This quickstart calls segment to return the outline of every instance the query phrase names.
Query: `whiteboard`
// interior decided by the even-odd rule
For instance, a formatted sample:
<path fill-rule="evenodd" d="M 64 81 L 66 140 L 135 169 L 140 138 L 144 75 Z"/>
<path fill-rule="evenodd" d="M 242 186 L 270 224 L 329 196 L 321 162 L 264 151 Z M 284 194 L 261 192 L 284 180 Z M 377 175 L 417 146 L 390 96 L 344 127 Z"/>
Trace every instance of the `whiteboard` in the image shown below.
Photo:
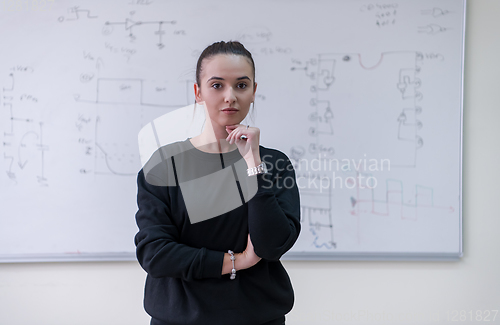
<path fill-rule="evenodd" d="M 214 2 L 133 0 L 121 1 L 49 1 L 24 2 L 4 1 L 1 8 L 0 119 L 2 150 L 0 241 L 0 262 L 95 260 L 135 260 L 136 176 L 141 167 L 138 132 L 155 119 L 194 103 L 193 86 L 196 61 L 203 48 L 218 40 L 239 40 L 254 54 L 258 87 L 254 113 L 246 122 L 261 129 L 261 145 L 284 151 L 295 164 L 301 199 L 302 230 L 296 245 L 283 258 L 298 259 L 454 259 L 462 256 L 461 187 L 463 69 L 465 0 L 373 1 L 251 1 L 244 3 L 222 0 Z"/>

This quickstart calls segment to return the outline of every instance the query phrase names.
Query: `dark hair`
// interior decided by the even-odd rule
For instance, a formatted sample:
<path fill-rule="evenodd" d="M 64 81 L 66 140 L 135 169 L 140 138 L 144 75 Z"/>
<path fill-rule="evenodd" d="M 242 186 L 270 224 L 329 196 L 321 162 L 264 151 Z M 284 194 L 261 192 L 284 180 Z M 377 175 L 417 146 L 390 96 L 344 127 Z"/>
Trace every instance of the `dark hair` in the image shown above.
<path fill-rule="evenodd" d="M 252 67 L 253 73 L 253 78 L 255 83 L 255 66 L 254 61 L 251 54 L 240 42 L 236 41 L 232 41 L 226 42 L 223 41 L 214 43 L 206 48 L 201 54 L 198 60 L 196 70 L 196 83 L 200 86 L 200 76 L 202 68 L 203 59 L 207 59 L 219 54 L 240 55 L 246 57 L 250 62 Z"/>

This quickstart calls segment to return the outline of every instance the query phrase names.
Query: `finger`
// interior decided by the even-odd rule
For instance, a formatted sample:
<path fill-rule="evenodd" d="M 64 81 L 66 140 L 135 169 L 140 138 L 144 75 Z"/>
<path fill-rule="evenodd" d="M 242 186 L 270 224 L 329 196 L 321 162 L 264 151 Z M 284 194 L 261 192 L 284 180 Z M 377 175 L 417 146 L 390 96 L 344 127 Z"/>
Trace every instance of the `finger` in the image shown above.
<path fill-rule="evenodd" d="M 229 133 L 227 137 L 226 136 L 226 141 L 230 142 L 234 135 L 234 133 L 236 129 L 231 129 L 233 130 L 228 130 L 228 134 Z"/>
<path fill-rule="evenodd" d="M 230 135 L 229 137 L 230 139 L 230 143 L 239 140 L 241 140 L 241 136 L 244 135 L 244 134 L 241 129 L 242 128 L 238 128 L 234 130 L 233 130 Z"/>
<path fill-rule="evenodd" d="M 251 249 L 250 238 L 248 235 L 247 240 L 247 244 L 245 248 L 244 252 L 249 252 Z"/>
<path fill-rule="evenodd" d="M 235 140 L 235 136 L 237 132 L 237 129 L 235 129 L 231 131 L 227 138 L 227 140 L 230 144 L 231 143 Z"/>
<path fill-rule="evenodd" d="M 249 137 L 249 133 L 250 133 L 248 129 L 244 128 L 240 129 L 240 137 L 243 136 L 248 139 Z"/>
<path fill-rule="evenodd" d="M 226 131 L 227 129 L 228 133 L 233 130 L 239 127 L 240 126 L 242 125 L 240 124 L 236 124 L 234 125 L 227 125 L 226 127 Z"/>
<path fill-rule="evenodd" d="M 229 135 L 234 135 L 236 131 L 237 132 L 241 132 L 242 128 L 240 126 L 242 125 L 238 125 L 234 127 L 232 126 L 227 126 L 226 129 L 228 131 Z"/>

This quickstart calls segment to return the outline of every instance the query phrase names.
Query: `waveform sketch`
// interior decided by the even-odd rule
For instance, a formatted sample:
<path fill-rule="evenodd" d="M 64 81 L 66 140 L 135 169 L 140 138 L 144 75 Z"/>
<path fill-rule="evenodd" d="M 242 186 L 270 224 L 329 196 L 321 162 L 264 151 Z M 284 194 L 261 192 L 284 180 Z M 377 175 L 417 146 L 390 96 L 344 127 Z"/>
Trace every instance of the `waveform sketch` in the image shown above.
<path fill-rule="evenodd" d="M 73 14 L 69 17 L 63 16 L 60 16 L 58 19 L 59 22 L 70 21 L 74 21 L 78 20 L 82 17 L 89 19 L 93 19 L 98 18 L 98 16 L 92 15 L 91 16 L 90 10 L 84 9 L 80 9 L 80 7 L 78 6 L 74 6 L 67 9 L 68 13 Z"/>

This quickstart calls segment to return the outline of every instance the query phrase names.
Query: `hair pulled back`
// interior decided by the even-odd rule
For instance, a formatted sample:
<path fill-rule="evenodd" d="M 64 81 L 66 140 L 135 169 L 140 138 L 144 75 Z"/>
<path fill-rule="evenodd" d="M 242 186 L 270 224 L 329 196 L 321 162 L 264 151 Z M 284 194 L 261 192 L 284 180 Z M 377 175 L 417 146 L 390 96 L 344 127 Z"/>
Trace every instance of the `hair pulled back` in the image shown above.
<path fill-rule="evenodd" d="M 236 41 L 231 41 L 227 42 L 221 41 L 212 44 L 206 48 L 201 54 L 198 60 L 196 70 L 196 83 L 200 86 L 200 75 L 202 70 L 202 66 L 203 60 L 208 59 L 214 56 L 219 54 L 234 55 L 240 55 L 246 57 L 250 62 L 252 67 L 254 83 L 255 81 L 255 66 L 254 61 L 251 54 L 240 42 Z"/>

